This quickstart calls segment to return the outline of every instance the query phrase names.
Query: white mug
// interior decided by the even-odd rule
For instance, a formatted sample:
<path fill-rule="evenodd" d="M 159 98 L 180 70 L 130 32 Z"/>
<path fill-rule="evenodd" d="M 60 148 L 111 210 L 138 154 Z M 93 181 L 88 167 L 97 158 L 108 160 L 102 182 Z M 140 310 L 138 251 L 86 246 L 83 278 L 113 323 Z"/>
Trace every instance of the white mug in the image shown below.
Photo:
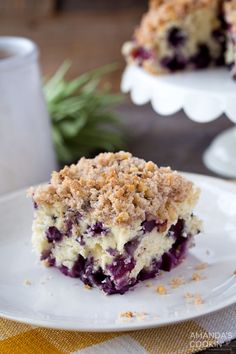
<path fill-rule="evenodd" d="M 38 50 L 36 45 L 28 39 L 17 37 L 0 37 L 0 194 L 45 181 L 49 180 L 51 171 L 56 168 L 56 162 L 53 148 L 50 123 L 43 95 L 41 77 L 38 62 Z"/>

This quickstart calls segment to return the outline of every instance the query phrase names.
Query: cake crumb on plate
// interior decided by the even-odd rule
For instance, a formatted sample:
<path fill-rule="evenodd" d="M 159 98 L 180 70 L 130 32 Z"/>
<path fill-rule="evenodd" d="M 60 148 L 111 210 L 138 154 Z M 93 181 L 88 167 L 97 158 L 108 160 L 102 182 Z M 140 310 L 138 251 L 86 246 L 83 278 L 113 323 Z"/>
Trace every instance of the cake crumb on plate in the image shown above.
<path fill-rule="evenodd" d="M 188 292 L 187 291 L 184 295 L 184 299 L 189 300 L 193 298 L 194 296 L 192 293 Z"/>
<path fill-rule="evenodd" d="M 199 281 L 203 279 L 203 277 L 201 276 L 202 275 L 197 272 L 194 272 L 192 275 L 191 279 L 194 281 Z"/>
<path fill-rule="evenodd" d="M 146 283 L 145 286 L 149 288 L 153 286 L 154 285 L 150 282 Z"/>
<path fill-rule="evenodd" d="M 90 285 L 86 284 L 84 284 L 84 288 L 88 290 L 91 290 L 92 288 Z"/>
<path fill-rule="evenodd" d="M 182 278 L 184 277 L 174 277 L 176 278 L 172 278 L 170 282 L 170 284 L 172 288 L 177 288 L 185 283 L 184 279 Z"/>
<path fill-rule="evenodd" d="M 204 302 L 201 295 L 200 294 L 196 294 L 194 298 L 194 304 L 196 305 L 200 305 L 204 303 Z"/>
<path fill-rule="evenodd" d="M 23 283 L 25 286 L 29 286 L 33 284 L 32 283 L 30 280 L 26 279 L 26 281 L 25 279 Z"/>
<path fill-rule="evenodd" d="M 133 313 L 135 312 L 129 311 L 124 311 L 126 312 L 121 312 L 120 315 L 120 317 L 127 318 L 133 318 L 135 314 Z"/>
<path fill-rule="evenodd" d="M 143 312 L 140 312 L 136 313 L 136 316 L 138 320 L 145 320 L 147 316 L 147 313 Z"/>
<path fill-rule="evenodd" d="M 127 320 L 135 319 L 140 320 L 144 320 L 146 319 L 148 314 L 145 312 L 138 312 L 128 311 L 124 311 L 119 314 L 119 318 L 120 317 Z"/>
<path fill-rule="evenodd" d="M 195 265 L 195 269 L 197 270 L 201 270 L 205 269 L 210 265 L 206 262 L 201 262 L 203 263 L 199 263 Z"/>
<path fill-rule="evenodd" d="M 167 294 L 167 290 L 165 286 L 161 284 L 157 286 L 156 291 L 158 294 L 162 295 L 166 295 Z"/>
<path fill-rule="evenodd" d="M 198 293 L 192 294 L 194 293 L 186 292 L 184 295 L 184 299 L 187 301 L 191 301 L 189 302 L 196 304 L 194 305 L 199 305 L 204 303 L 204 300 L 203 300 L 201 295 Z"/>

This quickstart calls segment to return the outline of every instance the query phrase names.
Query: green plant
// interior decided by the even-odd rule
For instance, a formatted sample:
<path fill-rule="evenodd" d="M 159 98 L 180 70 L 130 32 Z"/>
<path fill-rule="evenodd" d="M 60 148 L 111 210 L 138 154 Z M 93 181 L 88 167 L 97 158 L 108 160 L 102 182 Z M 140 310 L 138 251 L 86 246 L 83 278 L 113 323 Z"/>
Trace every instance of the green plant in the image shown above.
<path fill-rule="evenodd" d="M 124 134 L 119 119 L 111 110 L 115 105 L 120 103 L 123 99 L 122 94 L 111 94 L 109 86 L 105 85 L 101 86 L 101 78 L 108 73 L 116 69 L 116 65 L 108 65 L 83 74 L 73 80 L 69 81 L 65 79 L 65 75 L 70 67 L 70 63 L 65 62 L 53 76 L 44 84 L 44 91 L 50 116 L 52 123 L 54 145 L 59 163 L 70 163 L 75 161 L 82 156 L 89 156 L 98 151 L 112 151 L 124 148 Z"/>

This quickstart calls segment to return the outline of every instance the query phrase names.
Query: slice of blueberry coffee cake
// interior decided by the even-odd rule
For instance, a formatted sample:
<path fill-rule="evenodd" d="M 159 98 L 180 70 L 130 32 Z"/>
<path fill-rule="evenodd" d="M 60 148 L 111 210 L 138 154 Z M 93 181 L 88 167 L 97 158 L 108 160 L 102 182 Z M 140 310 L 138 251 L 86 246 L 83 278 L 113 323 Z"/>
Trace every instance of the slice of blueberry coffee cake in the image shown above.
<path fill-rule="evenodd" d="M 236 79 L 236 0 L 232 0 L 230 1 L 226 1 L 224 5 L 225 21 L 226 21 L 227 29 L 227 39 L 226 44 L 227 42 L 226 55 L 226 63 L 229 67 L 231 71 L 232 76 Z"/>
<path fill-rule="evenodd" d="M 137 158 L 126 152 L 100 154 L 93 159 L 81 158 L 79 162 L 52 174 L 51 182 L 47 185 L 43 185 L 31 190 L 35 209 L 32 240 L 34 248 L 41 258 L 45 265 L 57 267 L 64 274 L 73 277 L 78 277 L 86 284 L 90 286 L 96 285 L 107 294 L 124 293 L 138 282 L 156 276 L 160 269 L 169 271 L 183 260 L 189 247 L 193 244 L 194 235 L 200 232 L 201 223 L 193 213 L 193 209 L 198 199 L 199 191 L 192 183 L 170 168 L 159 168 L 153 163 Z"/>
<path fill-rule="evenodd" d="M 140 26 L 136 29 L 132 42 L 126 42 L 123 46 L 122 51 L 128 63 L 133 63 L 141 66 L 150 73 L 158 74 L 162 74 L 184 70 L 188 70 L 205 68 L 214 65 L 224 65 L 225 39 L 224 21 L 222 14 L 222 0 L 151 0 L 149 10 L 143 17 Z"/>

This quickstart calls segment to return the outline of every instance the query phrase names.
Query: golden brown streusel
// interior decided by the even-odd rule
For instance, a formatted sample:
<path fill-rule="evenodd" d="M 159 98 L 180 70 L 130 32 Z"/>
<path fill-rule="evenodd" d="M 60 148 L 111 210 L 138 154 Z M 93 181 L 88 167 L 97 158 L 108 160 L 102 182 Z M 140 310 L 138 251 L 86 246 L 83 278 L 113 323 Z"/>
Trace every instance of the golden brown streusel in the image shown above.
<path fill-rule="evenodd" d="M 58 203 L 64 208 L 72 208 L 78 210 L 83 216 L 86 215 L 92 220 L 100 220 L 108 225 L 121 224 L 131 224 L 141 220 L 157 218 L 162 222 L 167 221 L 175 222 L 177 217 L 177 209 L 181 203 L 188 203 L 191 208 L 197 201 L 199 193 L 198 189 L 194 187 L 192 183 L 168 167 L 163 167 L 159 168 L 152 162 L 133 157 L 129 152 L 121 152 L 115 153 L 103 153 L 92 159 L 81 158 L 78 163 L 73 165 L 64 167 L 60 172 L 53 172 L 50 184 L 37 187 L 30 192 L 35 202 L 39 207 L 42 206 L 50 207 L 54 204 Z"/>
<path fill-rule="evenodd" d="M 236 268 L 233 273 L 233 275 L 235 275 L 236 277 Z"/>
<path fill-rule="evenodd" d="M 135 37 L 138 43 L 142 45 L 152 46 L 156 41 L 156 31 L 174 21 L 179 20 L 184 18 L 191 13 L 200 9 L 211 7 L 217 9 L 220 4 L 220 0 L 177 0 L 151 0 L 150 3 L 150 9 L 143 17 L 140 25 L 137 29 L 135 33 Z"/>

